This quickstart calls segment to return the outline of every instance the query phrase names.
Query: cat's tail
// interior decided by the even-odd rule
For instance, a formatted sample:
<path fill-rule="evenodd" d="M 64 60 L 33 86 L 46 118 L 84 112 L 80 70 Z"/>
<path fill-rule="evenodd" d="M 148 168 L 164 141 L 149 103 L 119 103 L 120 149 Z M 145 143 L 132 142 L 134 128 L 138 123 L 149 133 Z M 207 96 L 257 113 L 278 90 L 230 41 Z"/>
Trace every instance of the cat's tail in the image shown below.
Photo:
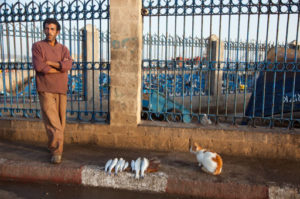
<path fill-rule="evenodd" d="M 190 150 L 191 153 L 196 155 L 198 153 L 192 149 L 194 148 L 192 147 L 191 145 Z"/>
<path fill-rule="evenodd" d="M 189 151 L 193 154 L 197 154 L 196 149 L 194 152 L 193 148 L 196 147 L 194 146 L 198 144 L 194 142 L 192 138 L 190 138 L 189 141 Z"/>
<path fill-rule="evenodd" d="M 214 175 L 219 175 L 222 171 L 223 162 L 221 156 L 217 154 L 214 161 L 217 163 L 217 168 L 215 170 Z"/>

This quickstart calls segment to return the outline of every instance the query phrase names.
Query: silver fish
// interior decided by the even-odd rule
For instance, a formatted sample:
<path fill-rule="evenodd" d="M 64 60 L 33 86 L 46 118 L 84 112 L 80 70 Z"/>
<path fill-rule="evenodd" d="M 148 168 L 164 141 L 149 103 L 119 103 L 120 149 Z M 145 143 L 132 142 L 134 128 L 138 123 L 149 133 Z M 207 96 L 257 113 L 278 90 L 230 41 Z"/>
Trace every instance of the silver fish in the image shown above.
<path fill-rule="evenodd" d="M 144 157 L 142 160 L 141 167 L 141 178 L 144 178 L 144 174 L 147 169 L 149 165 L 149 160 L 148 159 Z"/>
<path fill-rule="evenodd" d="M 107 161 L 105 165 L 105 173 L 106 173 L 108 169 L 112 162 L 112 159 L 111 159 Z"/>
<path fill-rule="evenodd" d="M 140 173 L 141 160 L 140 156 L 135 162 L 135 179 L 139 179 L 140 175 L 139 177 Z"/>
<path fill-rule="evenodd" d="M 128 161 L 127 163 L 126 161 L 123 168 L 123 172 L 126 168 L 127 170 L 127 168 L 129 165 Z"/>
<path fill-rule="evenodd" d="M 115 175 L 117 175 L 117 174 L 120 169 L 123 159 L 124 158 L 120 158 L 116 165 L 115 170 Z"/>
<path fill-rule="evenodd" d="M 121 173 L 124 169 L 125 161 L 123 158 L 119 169 Z"/>
<path fill-rule="evenodd" d="M 131 162 L 131 170 L 132 172 L 135 171 L 135 161 L 133 159 Z"/>
<path fill-rule="evenodd" d="M 118 158 L 115 158 L 112 162 L 109 167 L 109 175 L 111 175 L 111 172 L 112 170 L 116 165 L 118 161 Z"/>

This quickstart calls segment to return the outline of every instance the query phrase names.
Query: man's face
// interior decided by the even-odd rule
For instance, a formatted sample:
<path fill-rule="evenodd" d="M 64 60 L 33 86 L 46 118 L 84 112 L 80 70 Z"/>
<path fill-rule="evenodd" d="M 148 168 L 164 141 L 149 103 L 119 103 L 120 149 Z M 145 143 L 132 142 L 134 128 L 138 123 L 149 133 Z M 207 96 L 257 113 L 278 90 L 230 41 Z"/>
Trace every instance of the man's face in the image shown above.
<path fill-rule="evenodd" d="M 52 24 L 48 24 L 46 23 L 45 25 L 44 32 L 46 36 L 46 38 L 47 40 L 52 42 L 55 41 L 56 37 L 59 33 L 59 31 L 57 31 L 57 29 L 56 25 L 51 23 Z"/>

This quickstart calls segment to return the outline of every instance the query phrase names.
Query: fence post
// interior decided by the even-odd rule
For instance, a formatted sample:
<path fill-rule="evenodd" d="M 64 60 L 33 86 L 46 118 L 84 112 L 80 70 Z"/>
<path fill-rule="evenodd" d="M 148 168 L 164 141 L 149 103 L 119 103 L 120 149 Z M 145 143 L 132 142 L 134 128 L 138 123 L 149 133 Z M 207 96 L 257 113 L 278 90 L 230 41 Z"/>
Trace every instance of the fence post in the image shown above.
<path fill-rule="evenodd" d="M 142 4 L 142 0 L 110 0 L 110 13 L 111 19 L 110 23 L 111 35 L 111 62 L 110 75 L 111 79 L 110 84 L 110 124 L 113 126 L 135 126 L 140 122 L 141 116 L 141 73 L 142 51 L 142 18 L 141 14 Z"/>
<path fill-rule="evenodd" d="M 224 42 L 222 41 L 219 42 L 219 39 L 216 35 L 212 34 L 211 36 L 207 38 L 208 42 L 207 51 L 207 61 L 211 61 L 212 63 L 212 70 L 209 71 L 210 75 L 210 79 L 206 77 L 206 90 L 208 90 L 208 81 L 210 81 L 210 95 L 213 96 L 217 96 L 217 93 L 221 94 L 222 88 L 222 77 L 223 73 L 222 69 L 224 64 L 222 63 L 224 60 Z M 220 62 L 220 66 L 219 75 L 218 73 L 218 62 Z M 220 50 L 219 48 L 219 44 L 220 42 Z"/>
<path fill-rule="evenodd" d="M 100 97 L 99 94 L 99 76 L 100 72 L 99 69 L 92 70 L 92 65 L 95 67 L 94 63 L 100 61 L 99 58 L 99 30 L 91 25 L 92 24 L 89 24 L 85 26 L 87 27 L 81 29 L 84 38 L 82 44 L 83 45 L 82 52 L 83 62 L 87 62 L 92 64 L 87 64 L 86 65 L 86 66 L 83 70 L 83 87 L 85 96 L 84 96 L 86 101 L 92 101 L 93 97 L 96 105 L 99 104 Z M 93 90 L 93 85 L 94 87 L 94 93 Z M 94 77 L 93 79 L 93 75 L 94 73 Z M 91 103 L 88 104 L 91 105 Z"/>

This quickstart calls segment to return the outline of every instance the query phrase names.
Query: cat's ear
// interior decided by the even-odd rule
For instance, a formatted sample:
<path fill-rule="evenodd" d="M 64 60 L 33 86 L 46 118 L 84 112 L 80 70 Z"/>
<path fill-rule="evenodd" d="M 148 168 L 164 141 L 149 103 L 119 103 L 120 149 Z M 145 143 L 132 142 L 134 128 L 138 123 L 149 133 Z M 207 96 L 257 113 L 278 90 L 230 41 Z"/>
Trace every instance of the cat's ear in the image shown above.
<path fill-rule="evenodd" d="M 194 142 L 194 147 L 193 148 L 197 151 L 202 149 L 202 148 L 198 143 Z"/>

